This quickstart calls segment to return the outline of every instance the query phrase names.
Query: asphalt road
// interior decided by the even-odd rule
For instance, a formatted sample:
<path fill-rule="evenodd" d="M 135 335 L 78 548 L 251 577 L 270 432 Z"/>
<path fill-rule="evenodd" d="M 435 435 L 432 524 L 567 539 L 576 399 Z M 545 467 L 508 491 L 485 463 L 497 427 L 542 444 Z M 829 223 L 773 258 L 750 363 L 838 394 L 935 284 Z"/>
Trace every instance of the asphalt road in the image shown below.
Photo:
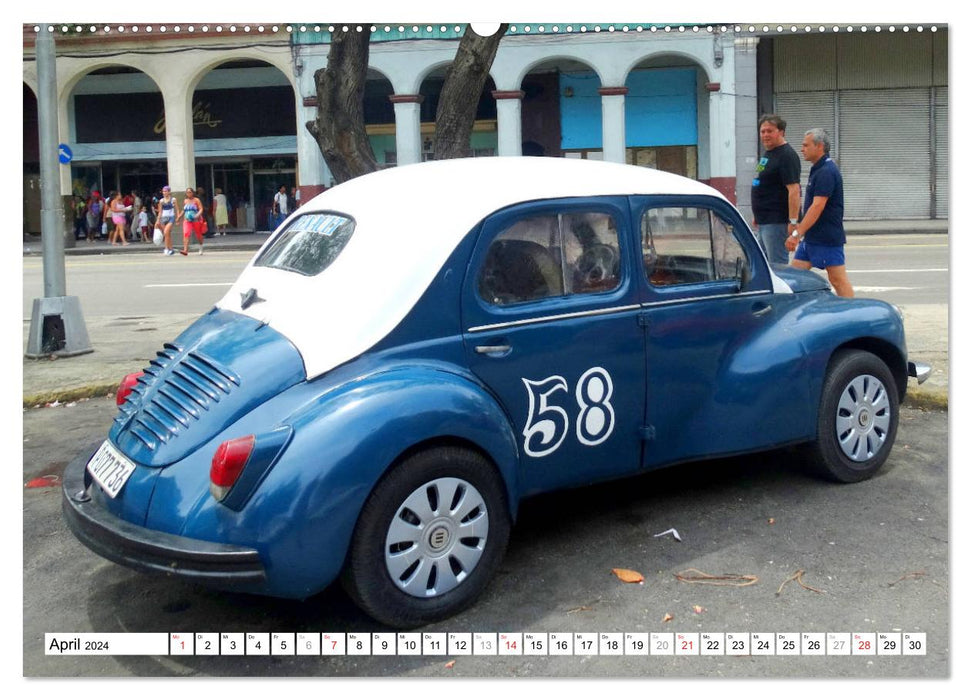
<path fill-rule="evenodd" d="M 926 656 L 692 656 L 343 656 L 339 657 L 51 656 L 44 652 L 45 632 L 389 632 L 360 613 L 336 586 L 304 603 L 217 592 L 134 572 L 97 557 L 74 539 L 61 518 L 59 486 L 24 488 L 23 497 L 24 542 L 23 673 L 27 677 L 260 676 L 581 678 L 946 678 L 950 671 L 947 414 L 904 408 L 895 450 L 883 470 L 872 481 L 840 486 L 809 477 L 799 466 L 795 451 L 688 465 L 623 481 L 535 498 L 525 503 L 499 574 L 473 609 L 421 632 L 570 633 L 836 632 L 840 633 L 925 632 Z M 103 436 L 116 410 L 110 399 L 96 399 L 67 406 L 26 410 L 23 415 L 24 481 L 59 475 L 80 446 Z M 756 584 L 740 588 L 681 583 L 674 574 L 693 568 L 713 575 L 734 574 L 759 577 Z M 611 571 L 618 567 L 642 572 L 645 584 L 623 584 Z M 787 579 L 802 569 L 805 588 Z M 682 541 L 656 533 L 676 528 Z"/>

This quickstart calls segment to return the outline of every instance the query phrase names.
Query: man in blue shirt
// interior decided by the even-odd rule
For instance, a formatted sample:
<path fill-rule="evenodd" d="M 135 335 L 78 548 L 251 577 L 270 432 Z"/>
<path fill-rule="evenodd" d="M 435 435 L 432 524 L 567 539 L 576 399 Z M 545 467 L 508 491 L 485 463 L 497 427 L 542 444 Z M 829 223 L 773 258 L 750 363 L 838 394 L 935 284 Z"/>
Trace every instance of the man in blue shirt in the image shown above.
<path fill-rule="evenodd" d="M 842 177 L 838 168 L 829 156 L 830 140 L 826 130 L 816 128 L 806 132 L 802 144 L 803 157 L 812 164 L 809 176 L 801 221 L 786 242 L 786 248 L 795 253 L 791 266 L 807 270 L 813 267 L 826 270 L 829 281 L 838 296 L 853 297 L 854 293 L 846 272 L 844 249 L 846 238 L 843 223 L 844 202 Z"/>

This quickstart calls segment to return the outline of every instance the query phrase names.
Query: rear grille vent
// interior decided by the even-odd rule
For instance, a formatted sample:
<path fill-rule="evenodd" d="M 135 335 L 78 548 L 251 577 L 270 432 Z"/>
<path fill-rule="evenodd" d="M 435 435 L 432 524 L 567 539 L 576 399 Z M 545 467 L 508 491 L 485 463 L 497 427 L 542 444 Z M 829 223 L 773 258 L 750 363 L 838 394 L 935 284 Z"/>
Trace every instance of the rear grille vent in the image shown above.
<path fill-rule="evenodd" d="M 161 443 L 165 443 L 187 430 L 216 404 L 226 398 L 241 383 L 238 375 L 206 355 L 198 352 L 185 353 L 177 346 L 167 343 L 146 369 L 128 399 L 121 407 L 115 422 L 124 427 L 150 450 L 155 450 Z"/>

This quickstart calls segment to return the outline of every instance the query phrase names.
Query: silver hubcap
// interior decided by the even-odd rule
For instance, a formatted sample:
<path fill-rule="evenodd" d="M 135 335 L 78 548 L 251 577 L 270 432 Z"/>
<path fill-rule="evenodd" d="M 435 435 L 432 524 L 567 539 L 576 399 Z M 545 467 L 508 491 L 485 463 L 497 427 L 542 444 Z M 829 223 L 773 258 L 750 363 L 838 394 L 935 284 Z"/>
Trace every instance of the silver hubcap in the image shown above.
<path fill-rule="evenodd" d="M 837 410 L 836 423 L 836 435 L 841 449 L 848 458 L 857 462 L 863 462 L 869 460 L 881 450 L 887 438 L 892 418 L 890 400 L 885 387 L 879 379 L 870 375 L 861 375 L 850 382 L 841 395 Z"/>
<path fill-rule="evenodd" d="M 488 512 L 482 495 L 468 482 L 454 478 L 439 478 L 425 484 L 411 493 L 398 509 L 389 526 L 385 544 L 385 564 L 389 575 L 399 589 L 415 597 L 428 598 L 441 595 L 455 588 L 471 574 L 483 554 L 489 530 Z"/>

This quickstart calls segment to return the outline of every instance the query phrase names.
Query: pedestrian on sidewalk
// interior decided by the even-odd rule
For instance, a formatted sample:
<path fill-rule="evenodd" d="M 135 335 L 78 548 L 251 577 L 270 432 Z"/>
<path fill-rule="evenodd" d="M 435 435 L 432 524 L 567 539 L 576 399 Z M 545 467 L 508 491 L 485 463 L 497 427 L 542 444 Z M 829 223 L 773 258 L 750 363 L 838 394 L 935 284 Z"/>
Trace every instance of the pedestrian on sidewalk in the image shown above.
<path fill-rule="evenodd" d="M 798 219 L 800 206 L 800 181 L 801 167 L 799 157 L 785 139 L 786 121 L 774 113 L 761 116 L 759 123 L 760 139 L 765 150 L 756 168 L 756 174 L 752 184 L 751 199 L 755 227 L 760 242 L 769 262 L 786 265 L 789 261 L 786 240 L 793 230 Z"/>
<path fill-rule="evenodd" d="M 221 188 L 216 188 L 213 203 L 215 224 L 218 235 L 226 235 L 226 227 L 229 223 L 228 208 L 228 202 L 226 197 Z"/>
<path fill-rule="evenodd" d="M 103 214 L 104 203 L 98 190 L 92 190 L 86 205 L 87 240 L 93 242 L 97 237 L 100 231 Z"/>
<path fill-rule="evenodd" d="M 81 240 L 85 239 L 87 235 L 86 226 L 86 207 L 85 200 L 80 195 L 73 195 L 72 203 L 74 214 L 74 234 L 75 240 Z"/>
<path fill-rule="evenodd" d="M 162 189 L 162 196 L 158 201 L 156 212 L 156 217 L 157 225 L 162 229 L 164 238 L 164 246 L 163 255 L 174 255 L 171 236 L 172 228 L 176 220 L 176 201 L 172 196 L 170 187 L 166 185 Z"/>
<path fill-rule="evenodd" d="M 199 254 L 202 255 L 204 239 L 203 228 L 205 210 L 202 203 L 197 197 L 193 188 L 187 188 L 185 199 L 182 206 L 182 210 L 177 220 L 184 217 L 183 226 L 183 234 L 184 242 L 183 249 L 179 251 L 181 255 L 187 256 L 191 236 L 195 235 L 199 242 Z"/>
<path fill-rule="evenodd" d="M 137 227 L 141 234 L 141 241 L 147 244 L 151 240 L 149 236 L 150 230 L 148 210 L 145 206 L 141 206 L 138 214 L 137 223 Z"/>
<path fill-rule="evenodd" d="M 854 297 L 854 291 L 846 273 L 844 248 L 846 239 L 843 223 L 844 201 L 842 176 L 836 164 L 829 155 L 831 141 L 827 132 L 819 127 L 806 131 L 802 144 L 802 152 L 805 159 L 812 164 L 803 207 L 803 214 L 797 228 L 786 241 L 786 249 L 795 252 L 792 267 L 807 270 L 813 267 L 826 270 L 829 281 L 839 297 Z"/>
<path fill-rule="evenodd" d="M 271 230 L 275 230 L 289 214 L 288 198 L 285 186 L 281 186 L 278 191 L 274 196 L 272 207 L 272 212 L 273 216 L 270 225 Z"/>
<path fill-rule="evenodd" d="M 127 222 L 126 211 L 121 192 L 120 191 L 113 194 L 108 210 L 113 226 L 113 228 L 109 236 L 109 242 L 112 246 L 117 245 L 128 246 L 125 236 L 125 227 Z"/>

